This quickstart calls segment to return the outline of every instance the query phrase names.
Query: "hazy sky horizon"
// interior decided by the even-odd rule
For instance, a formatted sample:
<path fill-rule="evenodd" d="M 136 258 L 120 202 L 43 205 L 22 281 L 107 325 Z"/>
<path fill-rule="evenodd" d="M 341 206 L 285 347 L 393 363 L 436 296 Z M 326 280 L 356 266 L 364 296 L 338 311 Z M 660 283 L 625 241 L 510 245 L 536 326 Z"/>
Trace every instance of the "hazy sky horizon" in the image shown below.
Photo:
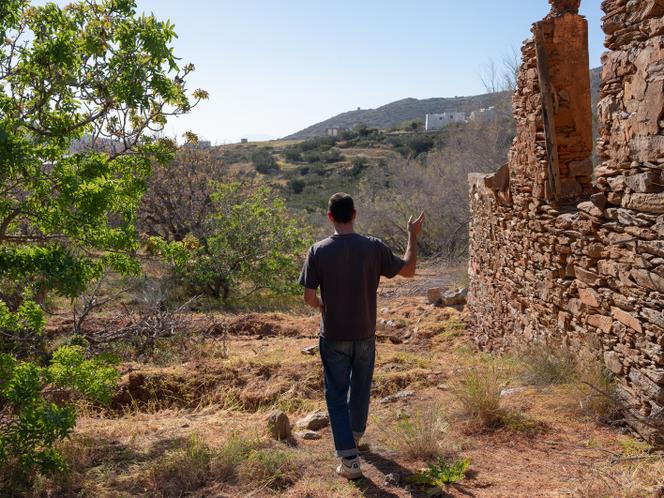
<path fill-rule="evenodd" d="M 240 138 L 261 139 L 282 137 L 337 114 L 358 108 L 374 108 L 402 98 L 450 97 L 486 93 L 480 77 L 491 60 L 498 62 L 515 49 L 519 54 L 522 41 L 529 37 L 531 24 L 545 16 L 549 9 L 547 0 L 472 0 L 464 2 L 445 0 L 414 0 L 410 2 L 369 0 L 362 1 L 340 0 L 326 2 L 319 0 L 246 0 L 242 2 L 230 0 L 137 0 L 139 11 L 153 12 L 158 19 L 169 19 L 174 23 L 179 37 L 175 42 L 176 53 L 183 61 L 197 65 L 188 86 L 207 90 L 211 97 L 188 115 L 169 122 L 167 134 L 180 136 L 188 129 L 215 143 L 236 141 Z M 603 49 L 600 0 L 584 0 L 581 14 L 588 17 L 591 67 L 598 67 Z"/>

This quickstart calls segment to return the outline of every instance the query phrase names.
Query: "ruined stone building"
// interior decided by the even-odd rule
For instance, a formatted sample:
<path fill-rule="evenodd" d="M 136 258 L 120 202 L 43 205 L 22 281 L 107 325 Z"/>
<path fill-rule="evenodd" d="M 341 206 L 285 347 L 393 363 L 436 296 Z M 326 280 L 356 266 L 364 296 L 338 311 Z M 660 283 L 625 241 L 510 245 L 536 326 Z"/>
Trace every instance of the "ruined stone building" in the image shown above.
<path fill-rule="evenodd" d="M 561 345 L 599 357 L 617 378 L 618 394 L 630 409 L 634 426 L 644 435 L 662 440 L 664 413 L 664 0 L 603 0 L 603 28 L 606 35 L 598 113 L 600 139 L 593 144 L 586 19 L 578 15 L 579 0 L 551 0 L 552 13 L 532 27 L 533 37 L 522 46 L 523 60 L 512 105 L 518 129 L 505 166 L 495 175 L 470 175 L 471 228 L 469 305 L 475 341 L 484 349 L 497 350 L 539 343 Z M 594 149 L 598 152 L 595 166 L 592 160 Z"/>

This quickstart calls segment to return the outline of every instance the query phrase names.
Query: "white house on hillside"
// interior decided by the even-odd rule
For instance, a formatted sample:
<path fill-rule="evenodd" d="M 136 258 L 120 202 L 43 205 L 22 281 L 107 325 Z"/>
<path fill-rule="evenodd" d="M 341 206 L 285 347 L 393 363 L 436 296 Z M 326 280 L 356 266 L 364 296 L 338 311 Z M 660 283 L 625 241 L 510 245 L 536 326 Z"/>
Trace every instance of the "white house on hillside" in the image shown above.
<path fill-rule="evenodd" d="M 498 118 L 498 114 L 494 106 L 493 107 L 485 108 L 475 111 L 470 114 L 470 120 L 474 122 L 478 122 L 483 123 L 494 121 Z"/>
<path fill-rule="evenodd" d="M 425 121 L 425 127 L 426 131 L 431 131 L 440 129 L 452 123 L 459 122 L 466 122 L 466 114 L 463 112 L 443 112 L 445 113 L 431 114 L 426 114 Z"/>

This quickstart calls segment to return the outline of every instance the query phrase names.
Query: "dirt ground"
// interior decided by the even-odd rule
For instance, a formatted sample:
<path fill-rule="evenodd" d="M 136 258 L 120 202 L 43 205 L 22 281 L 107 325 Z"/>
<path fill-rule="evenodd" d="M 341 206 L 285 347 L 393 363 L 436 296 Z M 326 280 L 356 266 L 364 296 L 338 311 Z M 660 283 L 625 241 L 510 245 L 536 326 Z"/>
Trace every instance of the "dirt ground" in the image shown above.
<path fill-rule="evenodd" d="M 159 482 L 178 472 L 177 466 L 164 474 L 153 471 L 177 445 L 194 437 L 214 450 L 238 435 L 266 440 L 266 415 L 276 408 L 287 413 L 292 423 L 313 410 L 325 409 L 319 356 L 303 354 L 302 349 L 317 344 L 317 316 L 313 313 L 258 313 L 225 317 L 228 335 L 225 343 L 218 337 L 176 348 L 156 360 L 123 363 L 123 387 L 111 411 L 90 410 L 79 419 L 75 434 L 64 450 L 74 462 L 74 478 L 65 486 L 49 490 L 52 495 L 105 496 L 180 496 L 395 497 L 428 496 L 428 488 L 408 483 L 408 478 L 432 460 L 406 455 L 395 442 L 396 420 L 435 410 L 445 421 L 446 429 L 438 441 L 443 457 L 450 461 L 463 457 L 471 461 L 465 480 L 441 490 L 442 496 L 466 497 L 664 496 L 664 466 L 660 455 L 622 428 L 602 425 L 580 412 L 574 386 L 564 385 L 536 388 L 522 383 L 517 360 L 509 356 L 491 360 L 505 374 L 503 404 L 522 421 L 495 429 L 481 429 L 469 421 L 455 395 L 455 380 L 466 367 L 486 358 L 476 352 L 463 323 L 464 309 L 434 307 L 426 303 L 426 287 L 463 285 L 463 267 L 441 271 L 439 267 L 425 268 L 413 282 L 398 278 L 381 286 L 379 301 L 377 361 L 369 426 L 361 450 L 364 478 L 350 483 L 333 475 L 336 463 L 329 426 L 319 431 L 320 440 L 295 439 L 266 443 L 289 454 L 296 463 L 296 476 L 280 487 L 256 485 L 251 479 L 200 478 L 198 483 L 165 487 Z M 412 395 L 389 402 L 381 402 L 388 395 L 412 390 Z"/>

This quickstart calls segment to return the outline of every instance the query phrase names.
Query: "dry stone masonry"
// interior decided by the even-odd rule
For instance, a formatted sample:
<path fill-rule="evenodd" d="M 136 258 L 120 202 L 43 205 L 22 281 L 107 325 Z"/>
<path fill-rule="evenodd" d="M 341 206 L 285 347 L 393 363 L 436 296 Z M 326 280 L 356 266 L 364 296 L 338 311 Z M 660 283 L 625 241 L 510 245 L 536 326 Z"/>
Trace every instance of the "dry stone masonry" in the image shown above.
<path fill-rule="evenodd" d="M 475 340 L 482 348 L 495 350 L 540 343 L 562 345 L 600 357 L 618 381 L 618 391 L 632 413 L 635 428 L 651 439 L 663 439 L 664 415 L 664 0 L 603 0 L 606 53 L 603 57 L 602 82 L 598 113 L 600 137 L 596 146 L 598 161 L 594 168 L 586 19 L 578 15 L 579 0 L 551 0 L 552 13 L 532 27 L 533 37 L 522 46 L 523 62 L 512 104 L 518 130 L 506 165 L 494 175 L 471 174 L 470 283 L 468 301 Z"/>

